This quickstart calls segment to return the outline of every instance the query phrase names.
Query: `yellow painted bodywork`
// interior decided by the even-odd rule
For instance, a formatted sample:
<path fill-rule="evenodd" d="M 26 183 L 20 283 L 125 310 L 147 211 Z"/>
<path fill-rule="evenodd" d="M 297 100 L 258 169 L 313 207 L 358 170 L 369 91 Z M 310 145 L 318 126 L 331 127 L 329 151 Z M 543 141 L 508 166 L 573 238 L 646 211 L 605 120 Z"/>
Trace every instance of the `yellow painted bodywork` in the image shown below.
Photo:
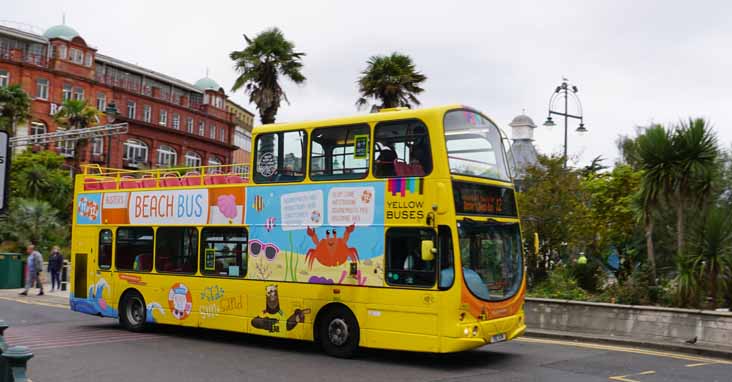
<path fill-rule="evenodd" d="M 73 276 L 71 289 L 74 299 L 92 299 L 101 306 L 117 310 L 123 293 L 133 288 L 141 293 L 154 322 L 307 340 L 314 340 L 314 321 L 322 308 L 330 304 L 343 304 L 353 312 L 360 326 L 360 345 L 365 347 L 439 353 L 463 351 L 489 344 L 494 336 L 504 334 L 507 340 L 521 336 L 526 329 L 523 310 L 524 279 L 519 292 L 507 301 L 470 307 L 466 300 L 461 269 L 451 181 L 457 179 L 512 188 L 513 184 L 483 179 L 450 176 L 441 122 L 446 111 L 465 108 L 459 104 L 428 109 L 391 111 L 330 120 L 261 126 L 255 128 L 252 141 L 256 142 L 257 134 L 302 129 L 310 134 L 314 128 L 361 123 L 369 123 L 373 138 L 373 125 L 382 121 L 418 118 L 428 126 L 434 170 L 424 178 L 424 194 L 420 196 L 427 212 L 435 210 L 435 225 L 445 225 L 451 228 L 456 270 L 453 285 L 448 289 L 388 286 L 383 280 L 377 285 L 366 286 L 346 285 L 327 285 L 269 280 L 241 279 L 204 276 L 199 271 L 194 275 L 172 275 L 153 272 L 146 273 L 100 270 L 97 263 L 99 230 L 110 229 L 114 232 L 117 226 L 105 224 L 79 225 L 75 212 L 72 236 L 72 259 L 83 253 L 87 260 L 85 277 Z M 174 315 L 170 301 L 171 291 L 179 283 L 185 285 L 190 293 L 191 311 L 182 320 Z M 275 285 L 279 297 L 280 313 L 265 312 L 267 288 Z M 115 192 L 120 190 L 84 191 L 84 174 L 77 176 L 75 187 L 74 210 L 78 210 L 78 199 L 85 194 Z M 394 226 L 424 226 L 424 222 L 417 219 L 390 219 L 385 212 L 384 229 Z M 274 323 L 269 331 L 252 327 L 252 320 L 257 317 L 271 319 Z M 288 330 L 287 320 L 298 309 L 305 312 L 303 322 Z M 494 308 L 503 313 L 490 316 L 475 314 L 475 308 L 490 311 Z M 356 183 L 385 181 L 370 174 Z M 302 184 L 347 183 L 351 181 L 313 182 L 307 179 Z M 496 218 L 506 222 L 518 222 L 518 218 Z M 262 185 L 250 183 L 245 188 L 253 190 Z M 197 188 L 213 188 L 225 186 L 210 185 Z M 385 264 L 374 264 L 374 273 L 379 266 Z"/>

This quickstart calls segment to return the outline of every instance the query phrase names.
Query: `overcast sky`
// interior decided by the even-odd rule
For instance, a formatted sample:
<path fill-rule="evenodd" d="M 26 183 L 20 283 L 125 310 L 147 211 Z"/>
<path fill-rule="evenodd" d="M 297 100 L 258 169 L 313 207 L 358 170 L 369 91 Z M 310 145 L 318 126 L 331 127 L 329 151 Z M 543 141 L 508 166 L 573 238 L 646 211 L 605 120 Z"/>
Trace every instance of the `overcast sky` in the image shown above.
<path fill-rule="evenodd" d="M 619 134 L 633 134 L 635 126 L 653 123 L 671 123 L 690 116 L 710 118 L 725 148 L 732 142 L 732 3 L 724 1 L 511 1 L 373 1 L 186 1 L 57 1 L 5 0 L 0 19 L 29 24 L 42 31 L 61 22 L 63 12 L 68 25 L 76 29 L 87 42 L 102 53 L 180 78 L 192 83 L 204 76 L 207 67 L 211 76 L 229 92 L 236 75 L 228 52 L 244 48 L 243 32 L 251 36 L 267 28 L 277 25 L 305 56 L 304 61 L 305 86 L 284 85 L 292 105 L 283 105 L 277 117 L 278 122 L 339 116 L 362 112 L 353 106 L 358 96 L 355 81 L 369 56 L 398 51 L 410 55 L 428 79 L 424 84 L 425 91 L 419 98 L 425 107 L 455 102 L 470 105 L 486 113 L 510 134 L 509 122 L 524 109 L 539 126 L 545 121 L 549 97 L 564 75 L 578 87 L 589 134 L 580 137 L 574 131 L 576 123 L 570 125 L 569 150 L 582 164 L 599 155 L 613 160 L 618 156 L 614 142 Z M 537 147 L 542 154 L 562 151 L 563 126 L 551 128 L 540 126 L 535 133 Z M 244 93 L 229 94 L 233 100 L 257 112 Z"/>

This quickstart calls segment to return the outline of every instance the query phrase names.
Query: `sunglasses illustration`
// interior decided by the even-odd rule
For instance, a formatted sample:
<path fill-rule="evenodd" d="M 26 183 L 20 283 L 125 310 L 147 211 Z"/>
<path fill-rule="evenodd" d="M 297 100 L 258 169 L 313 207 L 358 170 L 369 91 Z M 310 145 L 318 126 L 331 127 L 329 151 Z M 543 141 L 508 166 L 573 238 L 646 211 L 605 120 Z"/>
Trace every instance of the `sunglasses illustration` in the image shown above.
<path fill-rule="evenodd" d="M 270 243 L 264 243 L 257 239 L 253 239 L 249 241 L 249 252 L 252 257 L 256 258 L 262 253 L 265 258 L 269 261 L 273 261 L 276 257 L 280 251 L 277 245 Z"/>

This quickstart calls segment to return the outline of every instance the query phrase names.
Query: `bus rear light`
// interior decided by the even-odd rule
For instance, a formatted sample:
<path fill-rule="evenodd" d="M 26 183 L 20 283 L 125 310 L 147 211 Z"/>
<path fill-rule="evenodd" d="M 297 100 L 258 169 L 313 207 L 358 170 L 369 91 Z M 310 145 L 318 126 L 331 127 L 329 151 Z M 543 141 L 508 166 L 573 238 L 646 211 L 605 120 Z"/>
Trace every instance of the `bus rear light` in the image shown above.
<path fill-rule="evenodd" d="M 333 294 L 340 294 L 340 289 L 333 289 Z"/>

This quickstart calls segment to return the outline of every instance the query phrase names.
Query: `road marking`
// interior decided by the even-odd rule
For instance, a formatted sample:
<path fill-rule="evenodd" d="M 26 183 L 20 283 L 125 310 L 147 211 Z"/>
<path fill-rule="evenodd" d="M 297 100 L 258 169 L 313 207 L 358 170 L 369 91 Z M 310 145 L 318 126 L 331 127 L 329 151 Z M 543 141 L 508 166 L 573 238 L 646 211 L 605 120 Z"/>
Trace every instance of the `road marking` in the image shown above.
<path fill-rule="evenodd" d="M 14 345 L 21 345 L 30 347 L 33 351 L 103 344 L 127 342 L 137 342 L 163 338 L 157 333 L 134 333 L 118 329 L 115 325 L 103 326 L 85 326 L 73 327 L 58 325 L 34 325 L 22 327 L 11 327 L 6 331 L 5 340 Z"/>
<path fill-rule="evenodd" d="M 56 304 L 52 303 L 44 302 L 40 301 L 36 301 L 28 299 L 20 298 L 0 297 L 0 299 L 10 301 L 16 302 L 33 305 L 38 305 L 51 307 L 69 309 L 69 305 Z"/>
<path fill-rule="evenodd" d="M 695 367 L 705 366 L 708 365 L 719 364 L 719 362 L 701 362 L 703 363 L 698 363 L 688 364 L 684 366 L 690 368 Z"/>
<path fill-rule="evenodd" d="M 677 353 L 650 350 L 627 347 L 623 346 L 576 342 L 560 340 L 532 338 L 523 337 L 515 340 L 517 341 L 531 343 L 537 343 L 570 346 L 590 349 L 622 352 L 669 358 L 695 362 L 700 363 L 732 364 L 732 362 L 705 357 L 701 357 Z"/>
<path fill-rule="evenodd" d="M 641 381 L 633 379 L 627 378 L 631 376 L 642 375 L 651 375 L 656 373 L 657 372 L 650 370 L 652 371 L 645 371 L 640 373 L 624 375 L 622 376 L 612 376 L 608 378 L 611 380 L 626 382 L 641 382 Z"/>

